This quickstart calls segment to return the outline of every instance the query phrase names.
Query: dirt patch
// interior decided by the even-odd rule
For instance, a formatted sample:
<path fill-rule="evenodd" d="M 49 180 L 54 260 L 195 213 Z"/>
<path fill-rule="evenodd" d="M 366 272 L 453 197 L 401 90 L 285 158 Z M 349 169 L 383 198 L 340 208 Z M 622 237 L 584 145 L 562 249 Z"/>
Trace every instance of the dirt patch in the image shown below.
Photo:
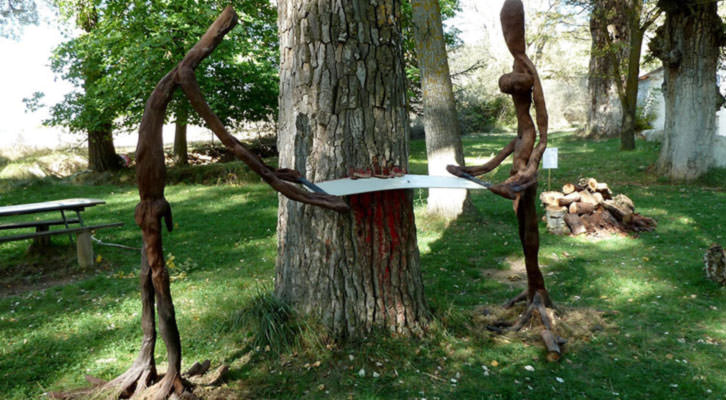
<path fill-rule="evenodd" d="M 110 270 L 110 265 L 103 263 L 88 269 L 83 269 L 78 266 L 75 246 L 64 246 L 54 245 L 41 249 L 31 249 L 20 263 L 0 266 L 0 297 L 6 297 L 25 293 L 34 290 L 40 290 L 81 280 L 100 271 Z"/>
<path fill-rule="evenodd" d="M 567 340 L 563 348 L 564 353 L 581 347 L 585 344 L 590 342 L 594 336 L 604 333 L 613 334 L 617 333 L 617 326 L 611 321 L 611 317 L 615 315 L 615 311 L 603 311 L 585 307 L 559 307 L 550 315 L 553 325 L 553 333 Z M 486 332 L 493 341 L 504 343 L 519 341 L 544 348 L 540 334 L 542 327 L 539 318 L 531 318 L 530 322 L 517 332 L 509 332 L 502 334 L 488 331 L 487 327 L 502 322 L 515 322 L 526 309 L 525 303 L 520 303 L 508 309 L 500 305 L 480 305 L 475 308 L 472 321 L 479 332 Z"/>
<path fill-rule="evenodd" d="M 501 263 L 507 267 L 506 269 L 484 269 L 480 272 L 484 278 L 493 279 L 499 282 L 513 287 L 524 288 L 526 285 L 526 269 L 524 257 L 518 256 L 507 256 Z M 544 265 L 540 265 L 540 270 L 544 270 L 548 267 Z"/>

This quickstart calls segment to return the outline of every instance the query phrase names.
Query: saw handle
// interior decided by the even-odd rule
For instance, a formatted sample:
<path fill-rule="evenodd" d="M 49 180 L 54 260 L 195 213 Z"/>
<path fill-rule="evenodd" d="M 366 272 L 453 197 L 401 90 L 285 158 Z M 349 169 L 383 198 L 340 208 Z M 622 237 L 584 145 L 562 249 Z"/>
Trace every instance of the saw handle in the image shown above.
<path fill-rule="evenodd" d="M 323 190 L 323 189 L 301 176 L 301 177 L 298 178 L 299 182 L 313 192 L 323 194 L 329 194 Z"/>
<path fill-rule="evenodd" d="M 487 182 L 485 182 L 467 173 L 461 171 L 460 176 L 460 177 L 464 178 L 482 186 L 488 189 L 489 188 L 491 187 L 491 183 Z"/>

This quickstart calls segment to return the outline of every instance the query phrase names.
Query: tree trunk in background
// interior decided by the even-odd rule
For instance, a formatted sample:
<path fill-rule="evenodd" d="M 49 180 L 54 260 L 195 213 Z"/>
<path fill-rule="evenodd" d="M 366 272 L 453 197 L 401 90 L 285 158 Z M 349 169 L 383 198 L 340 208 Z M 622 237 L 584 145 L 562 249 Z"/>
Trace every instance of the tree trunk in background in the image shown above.
<path fill-rule="evenodd" d="M 670 0 L 659 3 L 666 12 L 666 23 L 658 29 L 656 38 L 651 42 L 651 51 L 664 62 L 664 80 L 665 116 L 664 139 L 657 165 L 660 174 L 676 180 L 692 180 L 702 176 L 713 164 L 712 147 L 716 126 L 716 110 L 721 103 L 716 84 L 716 72 L 720 47 L 726 43 L 722 22 L 717 13 L 717 4 L 692 1 L 680 1 Z"/>
<path fill-rule="evenodd" d="M 438 0 L 413 0 L 412 5 L 412 17 L 421 78 L 423 97 L 425 137 L 429 175 L 450 176 L 445 167 L 449 164 L 464 165 L 464 157 L 461 139 L 461 131 L 457 115 L 442 27 L 440 6 Z M 449 219 L 457 218 L 469 205 L 468 190 L 452 189 L 440 189 L 430 188 L 428 198 L 428 212 Z"/>
<path fill-rule="evenodd" d="M 121 166 L 119 158 L 115 150 L 111 128 L 111 124 L 106 124 L 106 128 L 90 131 L 88 134 L 89 169 L 99 172 L 114 170 L 118 170 Z"/>
<path fill-rule="evenodd" d="M 590 29 L 592 36 L 591 58 L 589 66 L 588 85 L 589 96 L 591 100 L 587 119 L 586 136 L 591 138 L 618 137 L 623 119 L 623 107 L 619 98 L 615 72 L 612 64 L 610 52 L 615 52 L 615 57 L 619 60 L 625 60 L 628 56 L 627 45 L 617 49 L 608 43 L 612 42 L 630 43 L 630 27 L 622 10 L 625 6 L 625 0 L 595 0 L 590 22 Z"/>
<path fill-rule="evenodd" d="M 400 29 L 400 0 L 380 0 L 374 3 L 364 0 L 316 1 L 312 0 L 278 0 L 278 26 L 280 34 L 280 100 L 278 144 L 281 167 L 295 168 L 312 181 L 321 181 L 346 176 L 351 168 L 361 169 L 386 163 L 407 167 L 407 134 L 408 124 Z M 275 284 L 275 294 L 301 311 L 319 317 L 337 337 L 361 338 L 377 326 L 403 333 L 418 332 L 428 319 L 428 309 L 425 301 L 417 244 L 411 191 L 385 191 L 350 197 L 351 213 L 343 214 L 305 205 L 280 197 L 278 220 L 278 254 Z"/>
<path fill-rule="evenodd" d="M 633 7 L 633 14 L 631 17 L 631 23 L 629 49 L 628 55 L 627 74 L 624 90 L 624 97 L 622 100 L 623 117 L 620 135 L 621 143 L 620 150 L 635 150 L 635 128 L 637 109 L 638 86 L 640 67 L 640 61 L 642 49 L 642 44 L 645 33 L 645 29 L 641 28 L 640 23 L 641 5 Z M 635 0 L 636 4 L 641 0 Z"/>
<path fill-rule="evenodd" d="M 187 132 L 187 119 L 186 114 L 180 113 L 176 115 L 177 119 L 175 123 L 174 154 L 176 165 L 188 165 L 188 155 Z"/>

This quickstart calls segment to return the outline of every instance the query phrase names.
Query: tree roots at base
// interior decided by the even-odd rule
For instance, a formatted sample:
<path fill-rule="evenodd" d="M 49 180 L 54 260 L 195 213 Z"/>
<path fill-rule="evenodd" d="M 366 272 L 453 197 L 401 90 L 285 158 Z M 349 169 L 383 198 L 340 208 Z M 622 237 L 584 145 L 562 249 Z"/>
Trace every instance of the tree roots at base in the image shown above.
<path fill-rule="evenodd" d="M 131 368 L 116 378 L 108 382 L 88 375 L 84 378 L 93 386 L 68 392 L 54 392 L 48 393 L 49 398 L 66 400 L 87 399 L 121 399 L 144 400 L 196 400 L 200 398 L 194 394 L 194 389 L 198 386 L 217 386 L 223 382 L 229 366 L 223 365 L 207 375 L 210 365 L 209 359 L 201 363 L 196 363 L 182 375 L 178 374 L 171 375 L 157 374 L 153 363 L 141 363 L 137 360 Z"/>
<path fill-rule="evenodd" d="M 497 333 L 514 332 L 520 331 L 523 327 L 537 319 L 538 315 L 543 327 L 540 332 L 540 334 L 547 349 L 547 359 L 552 362 L 557 361 L 561 358 L 562 352 L 561 347 L 568 341 L 554 333 L 552 318 L 546 304 L 550 303 L 547 294 L 543 295 L 538 291 L 534 295 L 531 301 L 526 309 L 515 323 L 507 322 L 498 322 L 487 326 L 487 329 Z M 519 302 L 527 300 L 528 296 L 527 290 L 526 290 L 508 302 L 505 307 L 510 308 Z"/>

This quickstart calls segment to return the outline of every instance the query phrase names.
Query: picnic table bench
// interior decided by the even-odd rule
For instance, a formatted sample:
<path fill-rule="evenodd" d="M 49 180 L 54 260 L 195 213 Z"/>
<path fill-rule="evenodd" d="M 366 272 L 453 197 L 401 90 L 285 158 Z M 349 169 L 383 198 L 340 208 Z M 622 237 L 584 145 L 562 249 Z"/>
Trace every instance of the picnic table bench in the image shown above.
<path fill-rule="evenodd" d="M 0 234 L 0 243 L 22 240 L 33 239 L 36 245 L 48 244 L 50 236 L 65 234 L 76 234 L 78 261 L 83 268 L 93 265 L 93 249 L 91 241 L 91 232 L 100 229 L 122 226 L 123 222 L 108 223 L 92 225 L 85 225 L 81 213 L 87 208 L 106 203 L 102 200 L 77 198 L 34 203 L 5 206 L 0 207 L 0 217 L 22 216 L 43 213 L 60 212 L 60 219 L 28 220 L 0 224 L 0 232 L 35 228 L 35 232 L 27 232 L 4 235 Z M 49 229 L 55 226 L 63 226 L 59 229 Z"/>

